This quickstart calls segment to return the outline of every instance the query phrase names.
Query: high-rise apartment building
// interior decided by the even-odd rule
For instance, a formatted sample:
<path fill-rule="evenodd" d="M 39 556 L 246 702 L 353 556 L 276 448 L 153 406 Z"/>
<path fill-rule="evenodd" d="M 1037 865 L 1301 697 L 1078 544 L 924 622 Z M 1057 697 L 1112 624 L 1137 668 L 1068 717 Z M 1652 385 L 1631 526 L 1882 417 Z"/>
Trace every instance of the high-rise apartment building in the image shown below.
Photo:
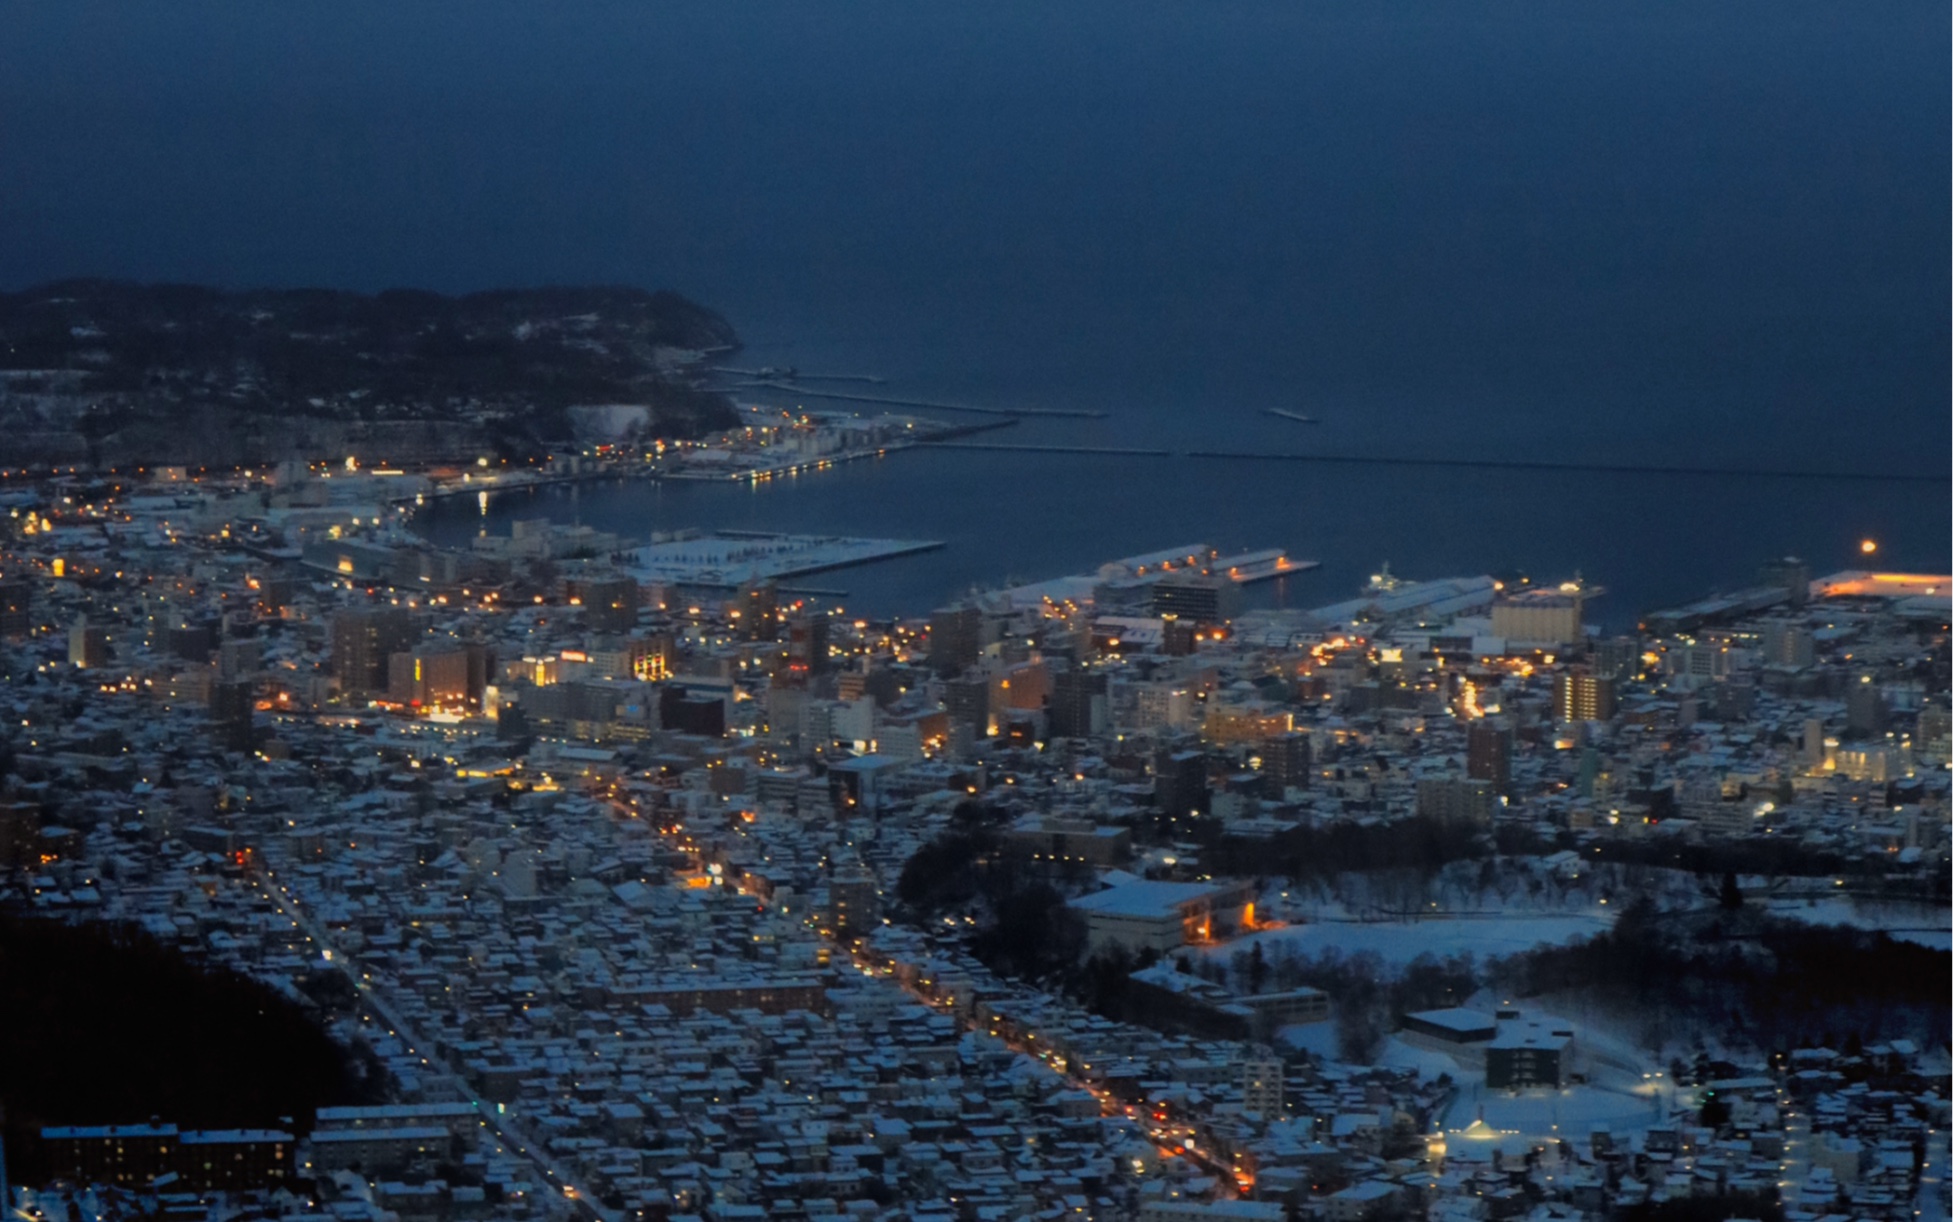
<path fill-rule="evenodd" d="M 1266 1120 L 1272 1120 L 1284 1114 L 1284 1072 L 1282 1060 L 1274 1058 L 1246 1060 L 1242 1066 L 1243 1111 Z"/>
<path fill-rule="evenodd" d="M 1577 670 L 1556 676 L 1554 690 L 1554 712 L 1556 719 L 1564 722 L 1583 721 L 1606 721 L 1613 717 L 1616 705 L 1616 686 L 1614 680 Z"/>
<path fill-rule="evenodd" d="M 1313 752 L 1308 735 L 1298 732 L 1288 732 L 1270 737 L 1260 747 L 1261 770 L 1275 789 L 1275 796 L 1279 797 L 1285 789 L 1304 789 L 1309 788 L 1313 762 Z"/>
<path fill-rule="evenodd" d="M 829 927 L 838 937 L 863 936 L 880 925 L 879 891 L 876 876 L 866 865 L 858 864 L 836 867 L 829 885 L 829 909 L 827 914 Z"/>

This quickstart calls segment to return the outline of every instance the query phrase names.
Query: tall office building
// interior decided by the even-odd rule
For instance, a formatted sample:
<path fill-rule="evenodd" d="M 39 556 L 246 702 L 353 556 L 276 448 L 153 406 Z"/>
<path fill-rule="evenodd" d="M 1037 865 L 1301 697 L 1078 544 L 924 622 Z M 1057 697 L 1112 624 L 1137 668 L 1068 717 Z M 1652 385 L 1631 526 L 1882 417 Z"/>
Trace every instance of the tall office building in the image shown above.
<path fill-rule="evenodd" d="M 1888 727 L 1889 711 L 1883 693 L 1871 674 L 1867 673 L 1858 676 L 1847 685 L 1845 696 L 1847 732 L 1852 735 L 1869 737 L 1883 734 Z"/>
<path fill-rule="evenodd" d="M 261 644 L 254 638 L 227 640 L 222 642 L 218 650 L 218 678 L 227 682 L 250 678 L 256 675 L 261 667 Z"/>
<path fill-rule="evenodd" d="M 739 610 L 743 635 L 750 640 L 772 640 L 777 637 L 779 625 L 777 583 L 769 580 L 750 583 L 742 589 Z"/>
<path fill-rule="evenodd" d="M 331 663 L 342 693 L 349 696 L 367 695 L 385 690 L 390 680 L 389 661 L 393 654 L 410 650 L 419 634 L 417 622 L 409 611 L 393 607 L 339 610 L 333 617 L 331 627 Z"/>
<path fill-rule="evenodd" d="M 290 604 L 297 591 L 297 584 L 292 578 L 283 576 L 263 576 L 257 579 L 254 587 L 256 610 L 261 616 L 276 616 Z"/>
<path fill-rule="evenodd" d="M 436 644 L 428 643 L 409 651 L 393 654 L 389 660 L 388 698 L 393 703 L 419 708 L 460 705 L 469 701 L 471 676 L 485 673 L 486 665 L 471 665 L 471 646 L 458 643 Z M 475 649 L 485 651 L 485 647 L 476 645 Z"/>
<path fill-rule="evenodd" d="M 1810 564 L 1796 557 L 1785 557 L 1760 566 L 1759 584 L 1784 589 L 1792 607 L 1803 607 L 1808 600 L 1809 586 L 1812 578 Z"/>
<path fill-rule="evenodd" d="M 636 582 L 628 577 L 619 575 L 603 577 L 580 583 L 581 623 L 589 629 L 600 632 L 623 633 L 635 628 L 639 607 L 639 588 Z"/>
<path fill-rule="evenodd" d="M 1198 750 L 1173 751 L 1163 747 L 1155 755 L 1155 801 L 1163 815 L 1179 818 L 1208 808 L 1209 789 L 1206 756 Z"/>
<path fill-rule="evenodd" d="M 1109 719 L 1107 674 L 1102 670 L 1084 670 L 1074 668 L 1054 676 L 1049 707 L 1049 731 L 1052 737 L 1088 737 L 1104 731 Z"/>
<path fill-rule="evenodd" d="M 981 609 L 973 605 L 937 610 L 931 614 L 929 624 L 929 665 L 939 673 L 947 675 L 959 674 L 977 662 L 982 653 L 983 615 Z"/>
<path fill-rule="evenodd" d="M 968 727 L 976 738 L 988 737 L 990 717 L 990 681 L 983 676 L 946 680 L 943 690 L 944 707 L 952 724 Z"/>
<path fill-rule="evenodd" d="M 1162 615 L 1162 636 L 1160 650 L 1163 655 L 1176 657 L 1189 656 L 1195 652 L 1199 626 L 1193 621 L 1180 618 L 1177 614 L 1170 612 Z"/>
<path fill-rule="evenodd" d="M 1948 746 L 1953 740 L 1953 715 L 1942 697 L 1927 702 L 1920 710 L 1916 719 L 1914 734 L 1914 748 L 1921 756 L 1934 760 L 1945 760 L 1948 755 Z"/>
<path fill-rule="evenodd" d="M 1616 703 L 1615 681 L 1588 672 L 1576 670 L 1556 676 L 1554 690 L 1554 711 L 1556 719 L 1564 722 L 1583 721 L 1607 721 L 1614 715 Z"/>
<path fill-rule="evenodd" d="M 247 679 L 215 682 L 210 689 L 209 714 L 212 737 L 226 750 L 248 753 L 255 749 L 254 709 L 255 705 L 255 684 Z"/>
<path fill-rule="evenodd" d="M 830 667 L 830 617 L 818 614 L 801 614 L 793 617 L 788 624 L 788 659 L 790 668 L 811 675 L 825 673 Z"/>
<path fill-rule="evenodd" d="M 1217 624 L 1232 618 L 1238 598 L 1238 587 L 1227 577 L 1202 574 L 1175 574 L 1153 584 L 1149 606 L 1153 615 L 1162 617 L 1170 615 L 1199 624 Z"/>
<path fill-rule="evenodd" d="M 109 636 L 105 628 L 89 625 L 85 616 L 80 616 L 71 627 L 69 634 L 68 661 L 73 666 L 86 669 L 96 669 L 107 665 Z"/>
<path fill-rule="evenodd" d="M 207 662 L 220 637 L 219 627 L 214 621 L 198 620 L 183 623 L 169 629 L 165 635 L 165 644 L 169 653 L 180 660 L 198 663 Z"/>
<path fill-rule="evenodd" d="M 1495 793 L 1503 795 L 1510 793 L 1510 774 L 1513 738 L 1511 729 L 1498 721 L 1479 720 L 1471 723 L 1468 733 L 1467 752 L 1467 776 L 1471 779 L 1490 782 Z"/>
<path fill-rule="evenodd" d="M 1804 723 L 1801 753 L 1801 762 L 1807 771 L 1816 771 L 1822 766 L 1826 758 L 1826 738 L 1823 721 L 1818 718 L 1807 718 Z"/>

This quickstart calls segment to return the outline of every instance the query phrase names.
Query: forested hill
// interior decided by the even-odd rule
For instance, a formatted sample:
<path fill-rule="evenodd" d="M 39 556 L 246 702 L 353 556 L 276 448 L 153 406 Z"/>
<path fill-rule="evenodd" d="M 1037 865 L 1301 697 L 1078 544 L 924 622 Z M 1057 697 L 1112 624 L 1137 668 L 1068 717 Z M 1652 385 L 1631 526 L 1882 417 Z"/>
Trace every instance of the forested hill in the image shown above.
<path fill-rule="evenodd" d="M 188 1128 L 270 1128 L 309 1131 L 318 1106 L 383 1102 L 390 1083 L 385 1069 L 369 1048 L 336 1045 L 321 1024 L 356 1009 L 353 987 L 337 971 L 321 970 L 300 979 L 299 987 L 318 994 L 287 995 L 233 971 L 191 960 L 138 927 L 102 922 L 73 924 L 0 910 L 0 1094 L 9 1152 L 24 1183 L 52 1170 L 35 1166 L 35 1135 L 41 1125 L 141 1124 L 154 1118 Z"/>
<path fill-rule="evenodd" d="M 582 404 L 640 403 L 652 407 L 652 428 L 659 436 L 690 436 L 724 427 L 733 420 L 730 401 L 697 388 L 689 374 L 703 352 L 735 347 L 739 339 L 725 318 L 674 293 L 621 286 L 494 290 L 453 297 L 410 289 L 367 294 L 315 289 L 228 291 L 205 287 L 76 279 L 0 295 L 0 420 L 21 460 L 215 463 L 329 455 L 336 449 L 380 438 L 397 459 L 462 457 L 471 450 L 533 451 L 568 439 L 567 407 Z"/>

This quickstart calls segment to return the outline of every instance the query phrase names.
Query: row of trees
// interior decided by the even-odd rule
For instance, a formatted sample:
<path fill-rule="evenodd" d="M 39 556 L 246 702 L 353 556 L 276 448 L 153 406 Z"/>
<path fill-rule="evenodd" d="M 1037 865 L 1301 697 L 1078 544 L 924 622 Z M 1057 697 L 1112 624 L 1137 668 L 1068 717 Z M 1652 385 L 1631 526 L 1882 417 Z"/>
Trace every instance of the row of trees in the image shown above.
<path fill-rule="evenodd" d="M 1489 856 L 1494 848 L 1489 838 L 1468 821 L 1422 816 L 1370 823 L 1339 821 L 1323 825 L 1302 825 L 1267 840 L 1224 838 L 1203 851 L 1203 862 L 1217 875 L 1285 875 L 1294 879 L 1327 878 L 1343 873 L 1397 870 L 1428 878 L 1450 862 Z"/>
<path fill-rule="evenodd" d="M 1492 981 L 1520 995 L 1571 994 L 1642 1017 L 1650 1044 L 1684 1034 L 1717 1034 L 1729 1042 L 1769 1049 L 1855 1037 L 1867 1042 L 1904 1036 L 1945 1044 L 1953 1033 L 1945 998 L 1953 991 L 1953 960 L 1944 952 L 1872 931 L 1805 923 L 1728 905 L 1734 896 L 1712 911 L 1664 914 L 1644 900 L 1629 905 L 1611 930 L 1571 944 L 1541 947 L 1497 962 Z"/>
<path fill-rule="evenodd" d="M 1027 979 L 1069 982 L 1085 944 L 1084 922 L 1064 905 L 1066 896 L 1051 883 L 1049 875 L 1006 849 L 999 829 L 1005 815 L 973 801 L 959 805 L 950 828 L 922 846 L 908 861 L 897 881 L 896 894 L 907 913 L 928 920 L 947 914 L 978 914 L 981 924 L 970 944 L 972 952 L 995 972 Z"/>

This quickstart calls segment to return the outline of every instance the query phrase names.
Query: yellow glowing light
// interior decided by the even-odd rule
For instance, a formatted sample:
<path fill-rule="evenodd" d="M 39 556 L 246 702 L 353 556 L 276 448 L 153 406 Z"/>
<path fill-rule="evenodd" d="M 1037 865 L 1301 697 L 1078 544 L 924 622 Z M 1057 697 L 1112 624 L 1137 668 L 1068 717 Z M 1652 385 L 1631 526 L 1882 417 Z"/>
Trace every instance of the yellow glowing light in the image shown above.
<path fill-rule="evenodd" d="M 1868 555 L 1874 554 L 1878 548 L 1877 542 L 1872 539 L 1868 538 L 1861 541 L 1860 546 L 1861 553 Z"/>

